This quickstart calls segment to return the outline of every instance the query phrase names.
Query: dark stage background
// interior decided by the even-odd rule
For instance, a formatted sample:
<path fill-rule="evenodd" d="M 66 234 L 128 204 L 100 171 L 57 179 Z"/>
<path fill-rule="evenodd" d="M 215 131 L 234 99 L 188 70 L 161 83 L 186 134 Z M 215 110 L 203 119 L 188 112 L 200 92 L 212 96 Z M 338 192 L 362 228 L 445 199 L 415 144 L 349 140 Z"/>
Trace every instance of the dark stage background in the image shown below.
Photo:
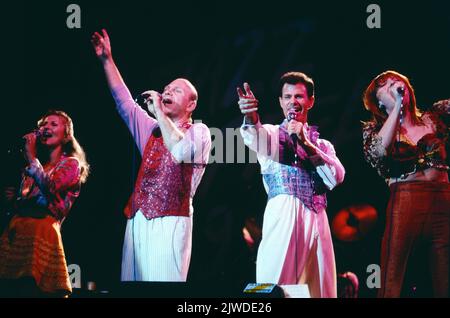
<path fill-rule="evenodd" d="M 450 52 L 450 7 L 447 1 L 408 2 L 404 1 L 373 1 L 381 6 L 381 29 L 369 29 L 366 25 L 368 1 L 279 1 L 275 2 L 195 1 L 131 1 L 35 1 L 22 4 L 15 15 L 11 10 L 3 13 L 14 17 L 11 25 L 5 29 L 11 39 L 5 40 L 3 49 L 11 57 L 4 59 L 5 67 L 12 75 L 7 78 L 9 88 L 4 93 L 1 133 L 1 187 L 17 182 L 22 161 L 15 151 L 20 146 L 20 137 L 35 127 L 36 120 L 49 108 L 63 109 L 74 119 L 76 136 L 86 151 L 93 172 L 64 224 L 62 232 L 68 263 L 81 265 L 83 283 L 95 280 L 99 289 L 107 289 L 119 282 L 122 246 L 126 220 L 121 212 L 133 188 L 133 172 L 140 162 L 129 133 L 116 111 L 105 80 L 102 68 L 91 47 L 90 38 L 94 31 L 106 28 L 111 38 L 114 58 L 133 95 L 148 89 L 161 91 L 166 84 L 177 77 L 189 78 L 199 91 L 199 105 L 193 116 L 210 126 L 222 129 L 240 127 L 242 117 L 237 106 L 236 87 L 247 80 L 260 101 L 260 114 L 264 123 L 278 123 L 283 119 L 278 103 L 278 78 L 288 70 L 300 70 L 312 76 L 316 84 L 316 101 L 308 122 L 319 125 L 322 138 L 332 141 L 346 170 L 345 182 L 329 194 L 329 220 L 341 209 L 356 204 L 371 204 L 379 211 L 379 220 L 373 231 L 363 239 L 351 244 L 334 240 L 338 272 L 350 270 L 360 276 L 361 296 L 372 297 L 375 293 L 365 287 L 367 265 L 378 262 L 388 187 L 363 160 L 360 121 L 368 118 L 361 101 L 363 90 L 374 76 L 387 69 L 394 69 L 408 76 L 416 90 L 417 103 L 425 109 L 438 99 L 449 98 Z M 195 198 L 193 249 L 189 278 L 192 283 L 212 282 L 242 284 L 255 281 L 255 252 L 249 249 L 242 238 L 242 228 L 246 219 L 253 218 L 261 225 L 266 198 L 257 164 L 215 164 L 208 166 Z M 81 29 L 68 29 L 66 8 L 72 2 L 81 6 Z"/>

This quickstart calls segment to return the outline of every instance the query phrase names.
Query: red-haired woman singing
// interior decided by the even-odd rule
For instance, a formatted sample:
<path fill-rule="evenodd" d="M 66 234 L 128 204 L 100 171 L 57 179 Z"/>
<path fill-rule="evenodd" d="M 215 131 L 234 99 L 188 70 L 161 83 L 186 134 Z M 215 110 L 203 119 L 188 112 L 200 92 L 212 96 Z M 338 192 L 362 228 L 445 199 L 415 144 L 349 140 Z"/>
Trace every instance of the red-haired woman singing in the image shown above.
<path fill-rule="evenodd" d="M 422 112 L 417 107 L 413 89 L 408 78 L 394 71 L 387 71 L 374 78 L 364 93 L 364 105 L 372 114 L 372 119 L 363 124 L 364 155 L 366 159 L 388 183 L 391 194 L 386 213 L 386 225 L 382 244 L 381 267 L 381 286 L 378 297 L 401 297 L 405 274 L 423 265 L 429 266 L 429 274 L 421 272 L 419 276 L 430 277 L 434 297 L 448 297 L 450 212 L 450 187 L 449 183 L 446 147 L 449 135 L 450 99 L 436 102 L 428 111 Z M 426 257 L 417 259 L 418 254 Z"/>

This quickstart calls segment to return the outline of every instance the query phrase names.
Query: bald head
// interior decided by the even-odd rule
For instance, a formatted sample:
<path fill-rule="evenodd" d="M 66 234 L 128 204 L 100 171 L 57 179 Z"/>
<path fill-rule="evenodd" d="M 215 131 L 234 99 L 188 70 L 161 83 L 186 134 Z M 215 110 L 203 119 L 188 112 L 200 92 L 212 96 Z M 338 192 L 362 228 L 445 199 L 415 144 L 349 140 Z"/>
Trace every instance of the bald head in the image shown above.
<path fill-rule="evenodd" d="M 178 78 L 173 81 L 166 86 L 162 94 L 163 106 L 163 110 L 165 114 L 174 120 L 180 120 L 184 121 L 188 118 L 190 118 L 197 105 L 198 94 L 195 88 L 189 80 L 182 78 Z"/>
<path fill-rule="evenodd" d="M 188 80 L 183 78 L 177 78 L 170 84 L 177 84 L 178 86 L 182 86 L 187 91 L 185 92 L 189 92 L 190 97 L 190 101 L 191 100 L 196 102 L 198 99 L 198 94 L 196 89 L 192 83 Z"/>

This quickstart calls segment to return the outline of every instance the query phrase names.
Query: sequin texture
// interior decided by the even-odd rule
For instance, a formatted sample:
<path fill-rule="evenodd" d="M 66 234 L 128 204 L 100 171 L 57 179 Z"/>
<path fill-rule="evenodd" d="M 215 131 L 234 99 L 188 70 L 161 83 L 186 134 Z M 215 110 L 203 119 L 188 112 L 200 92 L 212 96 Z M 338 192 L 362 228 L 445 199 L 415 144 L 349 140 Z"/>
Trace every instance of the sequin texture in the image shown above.
<path fill-rule="evenodd" d="M 147 143 L 146 147 L 144 151 L 143 158 L 136 182 L 134 192 L 130 198 L 124 212 L 127 218 L 132 218 L 139 208 L 147 219 L 151 219 L 164 216 L 189 216 L 191 185 L 191 181 L 193 173 L 193 164 L 183 163 L 178 163 L 164 144 L 164 142 L 159 128 L 155 128 Z"/>

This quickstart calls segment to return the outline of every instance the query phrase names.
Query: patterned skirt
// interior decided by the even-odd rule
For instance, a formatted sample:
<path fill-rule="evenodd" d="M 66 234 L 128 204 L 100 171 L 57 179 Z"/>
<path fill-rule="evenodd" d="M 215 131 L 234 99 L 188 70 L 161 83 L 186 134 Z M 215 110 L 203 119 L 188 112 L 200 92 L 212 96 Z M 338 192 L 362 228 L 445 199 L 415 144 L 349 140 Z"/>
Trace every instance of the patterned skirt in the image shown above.
<path fill-rule="evenodd" d="M 42 291 L 46 293 L 60 293 L 68 295 L 72 292 L 62 241 L 60 230 L 60 224 L 57 220 L 50 216 L 45 216 L 45 218 L 36 218 L 15 216 L 10 223 L 0 238 L 0 279 L 16 279 L 28 277 L 34 278 L 37 287 Z"/>

